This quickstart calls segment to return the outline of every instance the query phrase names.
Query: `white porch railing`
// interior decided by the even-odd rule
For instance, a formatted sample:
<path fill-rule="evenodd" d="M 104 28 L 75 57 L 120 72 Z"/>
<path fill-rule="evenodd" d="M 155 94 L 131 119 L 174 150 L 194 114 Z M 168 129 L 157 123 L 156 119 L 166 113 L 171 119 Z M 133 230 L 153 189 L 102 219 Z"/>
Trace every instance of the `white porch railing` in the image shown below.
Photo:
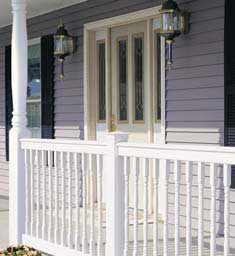
<path fill-rule="evenodd" d="M 89 141 L 36 140 L 28 139 L 22 140 L 22 146 L 25 151 L 26 179 L 26 230 L 23 236 L 23 242 L 52 255 L 104 255 L 111 256 L 146 255 L 215 255 L 219 244 L 218 240 L 223 241 L 221 255 L 230 255 L 230 223 L 229 216 L 231 172 L 231 165 L 235 165 L 235 149 L 222 147 L 180 146 L 159 146 L 147 144 L 135 144 L 124 142 L 128 139 L 124 135 L 116 134 L 110 134 L 108 143 Z M 223 204 L 224 210 L 219 213 L 223 215 L 223 232 L 218 233 L 216 216 L 218 199 L 215 194 L 219 188 L 224 195 L 219 202 Z M 204 213 L 204 195 L 208 185 L 210 189 L 210 228 L 206 231 Z M 193 226 L 192 216 L 195 212 L 193 189 L 197 175 L 197 227 Z M 186 209 L 182 223 L 182 205 L 180 189 L 184 182 L 186 187 Z M 164 205 L 162 213 L 163 225 L 159 220 L 159 200 L 163 200 Z M 194 238 L 197 237 L 197 253 L 193 254 Z M 218 187 L 217 181 L 219 176 L 223 181 L 223 187 Z M 208 235 L 210 248 L 205 249 L 205 243 Z M 174 246 L 170 249 L 170 237 L 174 237 Z M 169 188 L 174 189 L 174 201 L 170 195 Z M 181 243 L 185 243 L 186 252 L 181 252 Z M 174 236 L 169 230 L 172 223 L 174 228 Z M 209 185 L 204 183 L 209 178 Z M 181 228 L 186 229 L 182 234 Z M 153 210 L 149 207 L 153 203 Z M 172 213 L 174 217 L 172 222 Z"/>

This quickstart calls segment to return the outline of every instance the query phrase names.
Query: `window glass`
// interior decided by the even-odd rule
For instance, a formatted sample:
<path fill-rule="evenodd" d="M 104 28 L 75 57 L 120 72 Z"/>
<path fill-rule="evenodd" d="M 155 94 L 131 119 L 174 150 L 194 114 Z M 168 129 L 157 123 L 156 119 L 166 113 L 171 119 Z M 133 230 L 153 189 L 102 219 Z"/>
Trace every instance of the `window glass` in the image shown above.
<path fill-rule="evenodd" d="M 99 121 L 104 121 L 106 118 L 106 101 L 105 96 L 106 98 L 105 87 L 105 47 L 105 43 L 103 42 L 99 42 L 98 45 L 98 117 Z"/>
<path fill-rule="evenodd" d="M 143 37 L 141 36 L 137 36 L 139 37 L 134 37 L 134 84 L 135 82 L 134 89 L 134 110 L 135 120 L 138 121 L 143 121 L 144 119 L 144 107 L 143 82 L 144 84 L 143 77 L 144 79 L 143 72 Z"/>
<path fill-rule="evenodd" d="M 41 117 L 41 65 L 40 61 L 41 55 L 41 49 L 40 44 L 36 44 L 34 45 L 30 45 L 28 49 L 28 77 L 27 98 L 27 109 L 28 127 L 32 132 L 32 136 L 35 137 L 40 137 Z"/>
<path fill-rule="evenodd" d="M 121 121 L 125 121 L 128 119 L 127 115 L 128 111 L 127 102 L 127 40 L 125 39 L 123 39 L 118 41 L 118 65 L 119 75 L 118 73 L 119 78 L 119 82 L 118 87 L 119 85 L 118 91 L 119 95 L 119 120 Z"/>
<path fill-rule="evenodd" d="M 232 166 L 232 171 L 231 184 L 231 188 L 234 189 L 235 189 L 235 166 Z"/>

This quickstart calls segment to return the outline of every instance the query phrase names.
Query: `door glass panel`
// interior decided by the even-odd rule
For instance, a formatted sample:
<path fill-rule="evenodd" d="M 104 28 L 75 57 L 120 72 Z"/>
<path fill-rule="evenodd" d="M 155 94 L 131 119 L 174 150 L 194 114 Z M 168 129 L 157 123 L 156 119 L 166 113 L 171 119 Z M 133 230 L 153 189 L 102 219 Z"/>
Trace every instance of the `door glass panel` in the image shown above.
<path fill-rule="evenodd" d="M 144 119 L 144 111 L 143 92 L 143 43 L 143 37 L 141 36 L 138 36 L 134 37 L 134 110 L 135 120 L 138 121 L 143 121 Z"/>
<path fill-rule="evenodd" d="M 99 121 L 104 121 L 106 118 L 106 101 L 105 96 L 106 98 L 105 87 L 105 48 L 105 44 L 104 42 L 100 42 L 99 44 L 98 42 L 98 117 Z"/>
<path fill-rule="evenodd" d="M 125 121 L 128 119 L 127 115 L 128 111 L 127 102 L 127 40 L 125 39 L 123 39 L 118 41 L 118 58 L 119 62 L 118 65 L 119 75 L 118 73 L 119 79 L 119 86 L 118 90 L 119 100 L 119 120 L 121 121 Z"/>

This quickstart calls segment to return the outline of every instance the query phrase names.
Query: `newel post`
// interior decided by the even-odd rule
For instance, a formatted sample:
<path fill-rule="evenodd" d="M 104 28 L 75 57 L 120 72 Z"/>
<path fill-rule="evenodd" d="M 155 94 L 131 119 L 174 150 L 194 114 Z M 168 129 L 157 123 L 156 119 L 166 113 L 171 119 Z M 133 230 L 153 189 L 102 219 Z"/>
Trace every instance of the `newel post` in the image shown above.
<path fill-rule="evenodd" d="M 27 39 L 26 16 L 26 0 L 11 0 L 13 17 L 12 36 L 12 86 L 13 108 L 12 128 L 9 135 L 10 143 L 9 142 L 10 148 L 9 152 L 10 156 L 9 175 L 9 244 L 13 245 L 21 243 L 22 237 L 25 227 L 25 179 L 24 156 L 23 150 L 21 148 L 20 139 L 29 137 L 30 133 L 26 128 L 27 123 L 26 112 L 26 106 L 27 86 L 28 76 L 27 72 L 28 64 L 27 65 L 28 57 L 28 44 Z"/>
<path fill-rule="evenodd" d="M 123 159 L 118 156 L 118 151 L 117 142 L 126 142 L 128 137 L 126 134 L 116 133 L 110 133 L 107 137 L 109 148 L 108 154 L 106 157 L 106 162 L 105 171 L 107 175 L 106 190 L 106 199 L 107 216 L 106 218 L 107 224 L 106 237 L 107 235 L 106 255 L 113 256 L 119 256 L 123 255 L 124 243 L 124 170 Z"/>

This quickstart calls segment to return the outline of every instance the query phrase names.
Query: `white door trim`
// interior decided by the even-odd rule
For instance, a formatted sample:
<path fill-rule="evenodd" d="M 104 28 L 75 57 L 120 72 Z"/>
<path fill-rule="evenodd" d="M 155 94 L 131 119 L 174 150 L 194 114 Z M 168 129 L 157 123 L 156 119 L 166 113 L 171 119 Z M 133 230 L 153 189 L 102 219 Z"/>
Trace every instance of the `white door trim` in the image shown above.
<path fill-rule="evenodd" d="M 95 124 L 96 119 L 92 120 L 91 116 L 94 111 L 92 111 L 91 101 L 94 103 L 91 93 L 92 89 L 92 83 L 94 86 L 94 77 L 92 77 L 92 70 L 91 63 L 95 61 L 91 58 L 89 49 L 92 43 L 92 38 L 94 38 L 96 30 L 105 29 L 106 31 L 106 46 L 109 46 L 110 38 L 110 29 L 115 26 L 124 25 L 144 20 L 148 20 L 159 17 L 159 11 L 161 8 L 161 6 L 154 7 L 114 17 L 85 24 L 84 27 L 84 135 L 85 139 L 96 139 L 95 131 L 93 131 Z M 110 67 L 109 63 L 110 57 L 110 47 L 106 47 L 106 103 L 106 126 L 108 131 L 110 131 L 111 123 L 111 114 L 110 93 Z M 160 141 L 165 144 L 165 90 L 162 90 L 161 96 L 163 108 L 162 113 L 162 120 L 161 129 L 163 132 L 164 139 Z M 162 88 L 165 88 L 165 67 L 162 62 Z M 151 109 L 153 108 L 152 104 L 151 102 L 149 108 Z M 151 45 L 150 41 L 148 45 Z"/>
<path fill-rule="evenodd" d="M 112 28 L 110 27 L 124 25 L 131 23 L 137 22 L 145 19 L 152 18 L 157 18 L 155 17 L 159 16 L 159 10 L 161 9 L 161 5 L 159 6 L 158 6 L 130 13 L 109 18 L 85 24 L 84 27 L 87 30 L 94 30 L 101 29 L 107 27 Z"/>

